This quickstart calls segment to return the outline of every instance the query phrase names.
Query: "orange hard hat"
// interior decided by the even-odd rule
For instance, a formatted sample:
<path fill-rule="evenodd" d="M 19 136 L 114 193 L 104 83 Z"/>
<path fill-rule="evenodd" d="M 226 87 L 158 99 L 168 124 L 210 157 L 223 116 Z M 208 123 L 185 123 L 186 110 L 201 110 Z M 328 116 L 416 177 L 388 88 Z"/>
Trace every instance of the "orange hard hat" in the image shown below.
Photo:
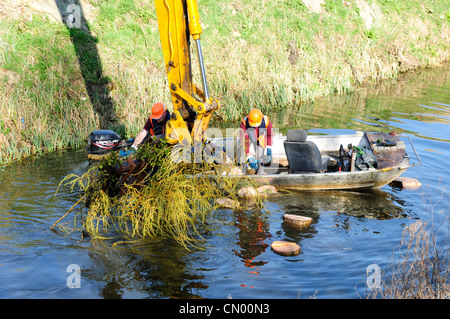
<path fill-rule="evenodd" d="M 261 125 L 263 113 L 258 109 L 254 108 L 249 113 L 248 118 L 250 126 L 255 127 L 257 127 Z"/>
<path fill-rule="evenodd" d="M 164 114 L 166 112 L 166 108 L 164 104 L 157 102 L 159 103 L 155 103 L 152 107 L 152 111 L 151 118 L 157 120 L 161 118 Z"/>

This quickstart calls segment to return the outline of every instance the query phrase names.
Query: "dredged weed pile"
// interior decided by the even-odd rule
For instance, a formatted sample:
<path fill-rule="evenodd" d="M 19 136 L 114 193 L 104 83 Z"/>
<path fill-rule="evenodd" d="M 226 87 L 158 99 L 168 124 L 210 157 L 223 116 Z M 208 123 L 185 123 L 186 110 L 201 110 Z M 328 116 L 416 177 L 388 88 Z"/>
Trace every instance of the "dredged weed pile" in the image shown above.
<path fill-rule="evenodd" d="M 243 177 L 217 175 L 213 173 L 218 164 L 210 163 L 192 164 L 176 163 L 170 155 L 171 148 L 164 143 L 146 145 L 140 148 L 134 158 L 144 164 L 129 177 L 141 176 L 132 183 L 119 185 L 120 176 L 114 173 L 124 160 L 114 154 L 92 165 L 87 172 L 81 175 L 70 174 L 64 178 L 61 184 L 69 185 L 72 191 L 78 189 L 85 203 L 77 215 L 76 221 L 81 222 L 81 226 L 84 232 L 88 232 L 91 237 L 101 238 L 107 236 L 110 230 L 114 230 L 126 239 L 132 240 L 156 237 L 171 237 L 187 248 L 199 242 L 200 235 L 198 229 L 209 215 L 217 209 L 216 199 L 225 196 L 238 202 L 238 189 L 244 186 L 248 186 L 252 182 Z"/>

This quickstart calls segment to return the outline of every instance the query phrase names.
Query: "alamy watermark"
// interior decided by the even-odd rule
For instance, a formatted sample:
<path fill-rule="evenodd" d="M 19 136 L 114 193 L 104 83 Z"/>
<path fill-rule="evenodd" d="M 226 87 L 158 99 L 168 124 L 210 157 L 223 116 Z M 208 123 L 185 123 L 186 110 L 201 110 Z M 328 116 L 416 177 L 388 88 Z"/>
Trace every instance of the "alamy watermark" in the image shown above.
<path fill-rule="evenodd" d="M 81 8 L 79 5 L 75 4 L 70 4 L 69 6 L 68 4 L 66 11 L 67 15 L 65 19 L 65 24 L 66 24 L 68 28 L 76 28 L 80 29 L 81 27 Z"/>
<path fill-rule="evenodd" d="M 370 264 L 366 269 L 367 278 L 366 283 L 368 288 L 371 289 L 377 289 L 381 288 L 381 271 L 380 267 L 376 264 Z"/>
<path fill-rule="evenodd" d="M 253 132 L 249 133 L 244 132 L 241 128 L 226 128 L 225 130 L 210 127 L 204 133 L 203 137 L 207 140 L 213 143 L 204 145 L 202 142 L 195 142 L 192 144 L 182 142 L 177 144 L 172 148 L 171 155 L 171 159 L 176 163 L 197 163 L 199 164 L 203 162 L 220 164 L 225 163 L 227 159 L 235 163 L 242 164 L 246 162 L 246 155 L 244 143 L 244 137 L 247 133 L 247 136 L 254 134 Z M 251 139 L 248 146 L 253 149 L 254 155 L 258 154 L 258 159 L 268 151 L 265 148 L 257 147 L 256 139 L 252 143 Z M 273 158 L 266 166 L 273 168 L 278 168 L 279 164 L 277 158 Z M 264 129 L 260 129 L 260 136 L 264 135 L 264 139 L 267 139 L 267 133 Z M 274 128 L 272 134 L 272 140 L 278 133 L 278 129 Z M 183 131 L 179 131 L 175 130 L 175 136 L 183 135 Z M 226 158 L 222 155 L 226 153 Z"/>
<path fill-rule="evenodd" d="M 81 269 L 79 265 L 75 264 L 70 264 L 65 271 L 71 274 L 67 277 L 66 283 L 68 288 L 81 288 Z"/>

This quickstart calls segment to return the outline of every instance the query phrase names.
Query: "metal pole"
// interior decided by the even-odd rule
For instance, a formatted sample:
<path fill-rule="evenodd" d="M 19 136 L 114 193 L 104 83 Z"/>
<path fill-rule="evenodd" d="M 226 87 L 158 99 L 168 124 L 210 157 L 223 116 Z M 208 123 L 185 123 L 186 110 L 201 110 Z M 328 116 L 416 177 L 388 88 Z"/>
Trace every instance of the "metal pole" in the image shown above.
<path fill-rule="evenodd" d="M 400 137 L 404 137 L 408 138 L 411 146 L 415 154 L 417 159 L 418 159 L 419 163 L 418 163 L 411 165 L 407 166 L 406 168 L 418 166 L 422 164 L 422 162 L 414 146 L 410 137 L 411 136 L 405 135 L 399 135 Z"/>
<path fill-rule="evenodd" d="M 196 39 L 198 40 L 195 40 L 197 49 L 199 63 L 201 76 L 202 78 L 203 89 L 206 103 L 208 103 L 209 99 L 209 94 L 208 87 L 206 79 L 206 75 L 202 52 L 201 46 L 200 39 Z"/>

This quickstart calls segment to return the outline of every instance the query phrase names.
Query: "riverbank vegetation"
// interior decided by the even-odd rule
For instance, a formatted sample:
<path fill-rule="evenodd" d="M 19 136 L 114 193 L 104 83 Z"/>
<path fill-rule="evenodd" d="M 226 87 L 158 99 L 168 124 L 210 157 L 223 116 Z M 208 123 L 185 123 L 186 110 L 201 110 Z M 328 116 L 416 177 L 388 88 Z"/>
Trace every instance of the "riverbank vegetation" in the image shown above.
<path fill-rule="evenodd" d="M 450 250 L 448 244 L 450 225 L 450 219 L 447 211 L 436 209 L 441 201 L 445 200 L 447 194 L 444 187 L 441 192 L 431 193 L 422 193 L 423 208 L 430 217 L 428 222 L 413 219 L 409 221 L 403 230 L 401 240 L 394 250 L 392 255 L 385 268 L 377 273 L 368 274 L 366 297 L 372 299 L 450 299 Z"/>
<path fill-rule="evenodd" d="M 450 298 L 450 278 L 449 249 L 446 240 L 442 242 L 438 241 L 438 236 L 444 234 L 448 239 L 448 218 L 444 225 L 437 227 L 431 228 L 425 222 L 419 221 L 412 223 L 405 228 L 401 242 L 398 248 L 391 260 L 388 270 L 382 274 L 381 278 L 387 278 L 379 282 L 379 287 L 370 290 L 368 297 L 378 299 L 446 299 Z"/>
<path fill-rule="evenodd" d="M 424 67 L 438 67 L 448 60 L 450 13 L 445 1 L 397 1 L 393 0 L 317 1 L 233 1 L 199 0 L 203 31 L 202 42 L 211 94 L 220 100 L 222 108 L 216 112 L 212 124 L 219 119 L 233 124 L 252 107 L 259 107 L 266 113 L 313 101 L 332 94 L 345 94 L 363 85 L 398 76 L 402 73 Z M 26 0 L 20 4 L 7 0 L 0 5 L 0 161 L 3 165 L 27 156 L 71 147 L 80 149 L 91 131 L 100 128 L 112 128 L 125 137 L 134 136 L 141 130 L 152 104 L 160 100 L 171 107 L 153 0 L 100 0 L 82 1 L 82 23 L 80 28 L 65 26 L 60 20 L 67 21 L 67 7 L 52 13 L 51 9 L 39 7 L 36 1 Z"/>

